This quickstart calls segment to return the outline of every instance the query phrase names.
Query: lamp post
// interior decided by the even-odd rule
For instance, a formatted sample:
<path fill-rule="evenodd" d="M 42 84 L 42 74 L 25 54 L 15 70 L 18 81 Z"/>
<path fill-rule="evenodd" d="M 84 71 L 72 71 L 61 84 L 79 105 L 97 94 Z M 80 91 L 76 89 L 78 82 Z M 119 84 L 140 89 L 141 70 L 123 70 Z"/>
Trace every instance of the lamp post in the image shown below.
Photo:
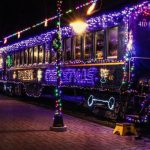
<path fill-rule="evenodd" d="M 62 44 L 61 27 L 61 20 L 60 22 L 61 16 L 61 10 L 62 0 L 57 0 L 57 15 L 58 19 L 57 24 L 57 32 L 55 37 L 53 41 L 53 47 L 57 54 L 56 63 L 57 80 L 57 82 L 55 90 L 55 97 L 56 99 L 55 110 L 56 108 L 53 120 L 53 125 L 54 126 L 50 127 L 50 130 L 58 132 L 62 132 L 67 130 L 67 128 L 64 124 L 63 120 L 62 109 L 61 92 L 61 72 L 60 67 L 61 69 L 62 53 Z"/>
<path fill-rule="evenodd" d="M 61 11 L 62 0 L 57 0 L 57 15 L 58 19 L 57 24 L 57 31 L 56 36 L 53 41 L 53 47 L 57 54 L 56 63 L 57 80 L 57 84 L 55 90 L 56 103 L 55 106 L 56 110 L 55 110 L 53 126 L 49 128 L 51 129 L 49 130 L 60 132 L 68 130 L 66 129 L 68 128 L 64 125 L 62 111 L 61 93 L 61 72 L 60 67 L 61 69 L 62 53 L 62 41 L 61 24 Z M 72 22 L 70 25 L 73 29 L 75 33 L 80 34 L 84 33 L 88 25 L 87 24 L 87 23 L 81 20 L 77 20 L 79 21 Z M 93 9 L 93 8 L 89 11 L 91 12 Z"/>

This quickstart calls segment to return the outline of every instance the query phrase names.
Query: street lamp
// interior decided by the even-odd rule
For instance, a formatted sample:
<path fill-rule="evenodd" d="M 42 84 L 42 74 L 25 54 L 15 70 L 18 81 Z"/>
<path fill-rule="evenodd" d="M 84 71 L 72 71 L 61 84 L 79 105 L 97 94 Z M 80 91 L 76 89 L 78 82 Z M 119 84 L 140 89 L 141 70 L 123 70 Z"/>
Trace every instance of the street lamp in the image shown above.
<path fill-rule="evenodd" d="M 70 25 L 73 29 L 75 33 L 80 34 L 84 33 L 84 32 L 88 26 L 88 24 L 82 20 L 77 20 L 77 21 L 70 23 Z"/>

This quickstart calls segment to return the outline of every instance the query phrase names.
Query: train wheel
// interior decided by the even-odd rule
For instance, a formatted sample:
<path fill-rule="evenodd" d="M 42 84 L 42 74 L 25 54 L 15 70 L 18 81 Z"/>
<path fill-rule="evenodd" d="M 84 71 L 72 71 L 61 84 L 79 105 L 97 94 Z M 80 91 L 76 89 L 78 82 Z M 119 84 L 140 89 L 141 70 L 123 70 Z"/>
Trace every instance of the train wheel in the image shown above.
<path fill-rule="evenodd" d="M 25 87 L 26 94 L 31 97 L 40 97 L 42 93 L 42 89 L 43 89 L 41 85 L 37 83 L 32 83 L 30 84 L 26 84 Z"/>

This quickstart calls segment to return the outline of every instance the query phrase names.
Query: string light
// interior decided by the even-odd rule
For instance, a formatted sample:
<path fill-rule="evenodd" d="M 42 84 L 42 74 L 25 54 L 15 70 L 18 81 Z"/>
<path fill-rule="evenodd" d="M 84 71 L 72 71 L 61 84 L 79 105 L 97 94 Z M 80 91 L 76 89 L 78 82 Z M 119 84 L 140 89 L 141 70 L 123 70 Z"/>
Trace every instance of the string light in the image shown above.
<path fill-rule="evenodd" d="M 4 44 L 8 43 L 7 42 L 7 38 L 4 38 Z"/>
<path fill-rule="evenodd" d="M 16 33 L 18 34 L 18 38 L 20 38 L 20 32 Z"/>
<path fill-rule="evenodd" d="M 20 32 L 21 34 L 32 29 L 42 25 L 43 25 L 43 23 L 46 28 L 48 26 L 48 22 L 51 21 L 55 20 L 58 16 L 57 15 L 49 18 L 47 18 L 43 21 L 33 25 L 30 27 L 26 28 L 22 30 L 20 30 Z M 97 0 L 93 0 L 87 3 L 83 4 L 82 4 L 76 7 L 74 10 L 72 9 L 67 10 L 64 14 L 60 14 L 62 15 L 71 13 L 75 10 L 82 9 L 82 8 L 92 4 L 94 2 L 99 1 Z M 16 33 L 14 33 L 8 36 L 4 37 L 4 44 L 8 43 L 7 42 L 6 39 L 9 39 L 16 36 L 17 34 L 18 36 L 18 32 Z"/>
<path fill-rule="evenodd" d="M 96 5 L 96 1 L 93 2 L 93 3 L 89 8 L 87 12 L 87 15 L 90 15 L 94 9 Z"/>
<path fill-rule="evenodd" d="M 47 27 L 48 25 L 48 19 L 45 19 L 45 23 L 44 26 Z"/>
<path fill-rule="evenodd" d="M 64 125 L 62 113 L 62 106 L 61 93 L 62 95 L 61 90 L 61 71 L 60 66 L 61 68 L 62 54 L 62 38 L 61 21 L 61 12 L 62 12 L 61 8 L 62 4 L 62 0 L 57 0 L 57 14 L 58 18 L 57 25 L 57 31 L 55 35 L 56 36 L 54 41 L 53 43 L 53 47 L 57 54 L 55 67 L 56 71 L 56 73 L 57 77 L 56 75 L 57 82 L 55 88 L 56 86 L 55 91 L 55 99 L 56 97 L 55 108 L 56 110 L 54 115 L 54 119 L 53 126 L 52 125 L 51 130 L 56 131 L 66 131 L 67 129 L 66 125 L 65 127 Z"/>

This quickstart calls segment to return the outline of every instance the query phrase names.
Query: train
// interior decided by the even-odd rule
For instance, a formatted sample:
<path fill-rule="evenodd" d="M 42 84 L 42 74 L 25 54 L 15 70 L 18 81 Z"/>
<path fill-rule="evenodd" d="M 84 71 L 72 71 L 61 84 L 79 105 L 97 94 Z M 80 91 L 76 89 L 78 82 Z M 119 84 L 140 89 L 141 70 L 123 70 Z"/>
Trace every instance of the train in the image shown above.
<path fill-rule="evenodd" d="M 61 27 L 62 37 L 62 51 L 61 72 L 61 97 L 63 101 L 73 101 L 82 105 L 87 108 L 92 112 L 104 118 L 115 120 L 126 120 L 130 122 L 149 123 L 150 121 L 150 40 L 150 1 L 142 1 L 140 3 L 128 6 L 124 8 L 108 12 L 99 12 L 86 18 L 87 28 L 85 32 L 81 34 L 76 34 L 70 25 L 66 25 Z M 53 29 L 35 36 L 33 36 L 23 40 L 17 41 L 11 44 L 6 44 L 0 47 L 0 90 L 1 92 L 9 95 L 20 96 L 24 95 L 37 98 L 38 97 L 54 97 L 54 91 L 57 83 L 56 62 L 56 52 L 53 45 L 58 30 L 54 28 Z"/>

